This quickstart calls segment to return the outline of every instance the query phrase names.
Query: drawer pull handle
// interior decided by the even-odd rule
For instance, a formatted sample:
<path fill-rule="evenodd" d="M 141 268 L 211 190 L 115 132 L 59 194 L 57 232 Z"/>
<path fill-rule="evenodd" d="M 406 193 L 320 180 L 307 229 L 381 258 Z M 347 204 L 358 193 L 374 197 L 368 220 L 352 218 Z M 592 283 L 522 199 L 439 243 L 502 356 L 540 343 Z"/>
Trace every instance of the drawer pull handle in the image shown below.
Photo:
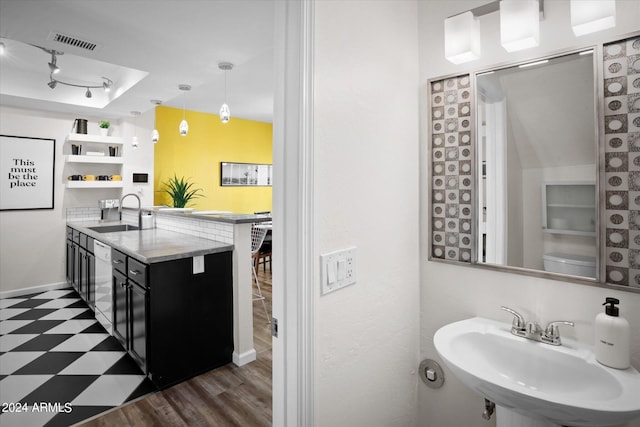
<path fill-rule="evenodd" d="M 133 275 L 137 275 L 141 273 L 140 272 L 136 270 L 129 270 L 129 273 Z"/>
<path fill-rule="evenodd" d="M 117 259 L 112 261 L 114 265 L 122 264 L 122 261 Z"/>

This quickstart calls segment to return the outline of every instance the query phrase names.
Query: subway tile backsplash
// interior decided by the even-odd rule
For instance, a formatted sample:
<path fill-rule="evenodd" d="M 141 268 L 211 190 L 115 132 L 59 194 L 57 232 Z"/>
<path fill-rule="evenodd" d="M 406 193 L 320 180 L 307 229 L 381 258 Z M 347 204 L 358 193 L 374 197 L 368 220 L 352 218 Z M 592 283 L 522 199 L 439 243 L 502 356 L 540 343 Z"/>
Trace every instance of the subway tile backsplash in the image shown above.
<path fill-rule="evenodd" d="M 209 220 L 168 215 L 156 215 L 156 227 L 159 228 L 177 232 L 207 239 L 214 240 L 230 244 L 234 244 L 234 226 L 230 223 L 225 223 Z M 101 220 L 101 212 L 99 208 L 69 208 L 67 211 L 67 222 L 78 221 Z M 127 223 L 137 225 L 137 210 L 124 208 L 122 212 L 122 220 Z"/>

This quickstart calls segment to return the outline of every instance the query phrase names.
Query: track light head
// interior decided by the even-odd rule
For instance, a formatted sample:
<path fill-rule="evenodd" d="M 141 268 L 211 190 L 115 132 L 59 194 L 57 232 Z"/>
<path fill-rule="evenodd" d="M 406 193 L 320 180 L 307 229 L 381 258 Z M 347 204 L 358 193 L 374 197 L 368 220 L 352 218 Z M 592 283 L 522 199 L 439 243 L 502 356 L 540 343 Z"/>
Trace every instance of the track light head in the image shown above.
<path fill-rule="evenodd" d="M 89 88 L 87 88 L 87 90 L 85 94 L 86 98 L 92 98 L 92 94 Z"/>
<path fill-rule="evenodd" d="M 57 85 L 57 81 L 52 79 L 48 84 L 48 85 L 51 89 L 55 89 L 55 88 Z"/>
<path fill-rule="evenodd" d="M 56 53 L 55 51 L 51 51 L 51 60 L 48 64 L 50 71 L 52 74 L 56 74 L 60 72 L 60 70 L 58 66 L 57 65 L 57 60 Z"/>

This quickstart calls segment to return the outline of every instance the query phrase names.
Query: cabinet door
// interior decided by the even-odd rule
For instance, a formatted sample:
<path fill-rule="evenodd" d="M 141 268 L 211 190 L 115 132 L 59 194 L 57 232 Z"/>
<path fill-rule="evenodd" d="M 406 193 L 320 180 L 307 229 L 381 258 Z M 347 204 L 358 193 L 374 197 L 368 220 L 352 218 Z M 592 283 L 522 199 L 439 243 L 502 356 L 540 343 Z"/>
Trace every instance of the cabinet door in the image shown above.
<path fill-rule="evenodd" d="M 86 301 L 89 306 L 93 309 L 95 309 L 95 279 L 96 281 L 95 272 L 95 255 L 89 252 L 86 252 L 86 278 L 87 282 L 86 291 Z"/>
<path fill-rule="evenodd" d="M 86 302 L 86 253 L 83 249 L 78 246 L 77 248 L 78 256 L 77 275 L 76 280 L 77 286 L 77 290 L 82 300 Z"/>
<path fill-rule="evenodd" d="M 66 278 L 68 283 L 73 286 L 74 284 L 75 262 L 75 246 L 71 240 L 67 240 L 66 247 L 67 245 L 66 254 Z"/>
<path fill-rule="evenodd" d="M 128 315 L 127 311 L 128 307 L 127 277 L 116 270 L 113 270 L 112 288 L 113 302 L 113 331 L 114 335 L 120 342 L 125 349 L 128 350 Z"/>
<path fill-rule="evenodd" d="M 129 351 L 145 374 L 147 373 L 146 358 L 146 351 L 147 347 L 146 340 L 147 336 L 146 332 L 147 294 L 146 290 L 134 282 L 129 281 L 130 309 L 130 343 Z"/>

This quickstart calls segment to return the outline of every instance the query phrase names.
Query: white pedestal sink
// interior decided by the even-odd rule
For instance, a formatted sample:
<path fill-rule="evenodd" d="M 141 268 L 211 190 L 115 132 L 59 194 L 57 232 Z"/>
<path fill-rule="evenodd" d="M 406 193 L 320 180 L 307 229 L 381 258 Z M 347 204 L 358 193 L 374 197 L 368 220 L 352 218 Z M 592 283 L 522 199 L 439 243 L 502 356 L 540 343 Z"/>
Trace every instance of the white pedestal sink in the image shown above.
<path fill-rule="evenodd" d="M 476 317 L 447 325 L 438 330 L 433 338 L 436 350 L 455 375 L 466 385 L 494 403 L 498 406 L 497 427 L 535 427 L 568 426 L 594 427 L 620 424 L 640 416 L 640 374 L 632 367 L 625 370 L 618 370 L 601 365 L 596 360 L 591 347 L 565 338 L 561 346 L 554 346 L 515 336 L 510 333 L 511 324 Z"/>

